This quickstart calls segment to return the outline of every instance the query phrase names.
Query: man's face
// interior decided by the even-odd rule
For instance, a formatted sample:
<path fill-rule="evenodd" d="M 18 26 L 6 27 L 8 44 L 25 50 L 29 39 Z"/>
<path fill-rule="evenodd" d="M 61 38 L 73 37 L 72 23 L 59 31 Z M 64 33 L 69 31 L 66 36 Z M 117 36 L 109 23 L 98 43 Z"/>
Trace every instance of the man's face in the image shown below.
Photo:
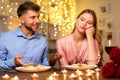
<path fill-rule="evenodd" d="M 26 13 L 21 16 L 21 22 L 26 29 L 33 32 L 37 31 L 37 30 L 39 26 L 40 21 L 39 20 L 39 12 L 34 11 L 32 10 L 28 10 Z"/>

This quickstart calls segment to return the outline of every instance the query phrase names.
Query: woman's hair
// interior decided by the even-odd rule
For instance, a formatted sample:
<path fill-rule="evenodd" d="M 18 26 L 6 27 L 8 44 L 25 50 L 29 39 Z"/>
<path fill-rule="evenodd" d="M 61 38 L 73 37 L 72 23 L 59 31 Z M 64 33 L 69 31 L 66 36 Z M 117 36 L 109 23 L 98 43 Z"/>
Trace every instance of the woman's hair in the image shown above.
<path fill-rule="evenodd" d="M 103 53 L 102 42 L 101 43 L 102 39 L 101 41 L 101 35 L 99 29 L 98 31 L 97 22 L 96 12 L 95 14 L 94 10 L 88 9 L 86 9 L 82 11 L 77 17 L 78 19 L 82 14 L 86 13 L 91 14 L 93 17 L 93 26 L 95 29 L 95 33 L 93 37 L 95 39 L 98 41 L 100 53 L 101 55 L 101 60 L 102 62 L 103 61 L 102 57 Z M 73 30 L 74 33 L 76 27 L 76 25 Z M 102 63 L 100 61 L 100 65 L 102 65 Z"/>

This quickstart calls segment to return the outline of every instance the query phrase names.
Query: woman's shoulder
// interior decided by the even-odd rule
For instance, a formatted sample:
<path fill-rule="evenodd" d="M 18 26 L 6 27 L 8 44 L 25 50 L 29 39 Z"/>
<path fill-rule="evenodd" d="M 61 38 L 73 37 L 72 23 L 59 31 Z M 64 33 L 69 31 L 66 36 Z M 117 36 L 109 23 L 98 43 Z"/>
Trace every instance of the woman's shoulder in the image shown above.
<path fill-rule="evenodd" d="M 57 41 L 61 41 L 70 39 L 72 36 L 73 35 L 69 34 L 58 38 Z"/>

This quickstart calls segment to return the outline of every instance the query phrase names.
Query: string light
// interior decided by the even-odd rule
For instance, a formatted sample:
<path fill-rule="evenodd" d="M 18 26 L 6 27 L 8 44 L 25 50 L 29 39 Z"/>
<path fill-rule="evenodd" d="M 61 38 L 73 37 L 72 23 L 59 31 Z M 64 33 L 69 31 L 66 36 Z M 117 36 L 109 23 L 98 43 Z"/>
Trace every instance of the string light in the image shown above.
<path fill-rule="evenodd" d="M 41 7 L 40 14 L 40 28 L 44 34 L 49 36 L 54 36 L 54 39 L 58 38 L 56 37 L 59 36 L 63 36 L 72 32 L 74 26 L 75 20 L 75 4 L 74 0 L 44 0 L 46 1 L 42 0 L 30 0 L 36 3 Z M 0 12 L 3 16 L 3 18 L 2 19 L 5 25 L 9 26 L 8 28 L 11 30 L 16 28 L 17 26 L 15 25 L 16 20 L 15 19 L 17 19 L 17 14 L 16 14 L 18 6 L 19 6 L 19 3 L 15 2 L 11 2 L 8 0 L 1 0 L 0 3 L 1 4 L 0 7 Z M 51 32 L 47 32 L 49 31 L 47 28 L 53 27 L 52 30 L 52 31 L 52 35 L 48 34 L 50 33 L 51 33 Z M 16 25 L 20 24 L 18 20 L 18 24 Z M 13 21 L 15 20 L 15 22 Z"/>
<path fill-rule="evenodd" d="M 17 14 L 15 13 L 17 10 L 17 8 L 19 4 L 16 2 L 11 2 L 8 0 L 0 0 L 0 13 L 1 13 L 3 18 L 2 19 L 4 24 L 7 25 L 9 30 L 15 29 L 17 26 L 14 26 L 13 22 L 15 22 L 11 20 L 17 18 Z M 19 24 L 19 23 L 18 22 L 18 24 Z"/>
<path fill-rule="evenodd" d="M 63 36 L 72 32 L 75 20 L 75 4 L 74 0 L 44 0 L 46 1 L 40 0 L 31 0 L 40 6 L 41 7 L 40 16 L 41 25 L 44 27 L 45 26 L 46 27 L 49 27 L 49 28 L 50 30 L 50 26 L 51 27 L 53 27 L 52 30 L 51 29 L 52 32 L 47 32 L 48 29 L 44 28 L 46 33 L 46 34 L 51 36 L 49 33 L 52 33 L 52 36 L 54 36 L 55 40 L 57 37 L 57 35 L 62 36 Z M 43 23 L 49 24 L 47 25 L 49 26 L 44 25 L 46 24 L 43 25 Z M 53 24 L 52 26 L 50 25 Z"/>

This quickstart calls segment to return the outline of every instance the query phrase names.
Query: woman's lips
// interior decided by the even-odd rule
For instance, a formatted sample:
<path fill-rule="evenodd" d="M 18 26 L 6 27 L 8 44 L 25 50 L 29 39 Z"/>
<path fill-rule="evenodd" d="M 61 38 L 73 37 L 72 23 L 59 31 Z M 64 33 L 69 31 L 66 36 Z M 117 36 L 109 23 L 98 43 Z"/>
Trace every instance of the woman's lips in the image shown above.
<path fill-rule="evenodd" d="M 86 28 L 84 27 L 79 27 L 83 30 L 86 30 Z"/>

